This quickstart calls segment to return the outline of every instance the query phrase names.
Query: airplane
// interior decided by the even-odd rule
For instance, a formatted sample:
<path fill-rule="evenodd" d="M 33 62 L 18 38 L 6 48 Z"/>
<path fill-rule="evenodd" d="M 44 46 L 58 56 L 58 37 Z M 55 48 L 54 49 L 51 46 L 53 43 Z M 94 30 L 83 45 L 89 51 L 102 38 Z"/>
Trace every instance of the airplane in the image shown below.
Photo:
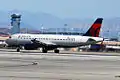
<path fill-rule="evenodd" d="M 86 45 L 94 44 L 98 42 L 102 42 L 103 40 L 103 38 L 99 37 L 99 34 L 103 18 L 98 18 L 93 24 L 87 32 L 83 35 L 62 35 L 58 34 L 60 35 L 56 34 L 27 34 L 27 33 L 25 34 L 19 33 L 11 35 L 9 39 L 6 40 L 6 42 L 8 45 L 9 46 L 17 46 L 17 52 L 21 51 L 20 50 L 20 47 L 23 46 L 25 50 L 35 50 L 41 47 L 42 48 L 42 52 L 45 53 L 46 53 L 50 50 L 54 50 L 55 53 L 59 53 L 59 49 L 57 48 L 70 48 L 77 47 L 81 46 Z"/>

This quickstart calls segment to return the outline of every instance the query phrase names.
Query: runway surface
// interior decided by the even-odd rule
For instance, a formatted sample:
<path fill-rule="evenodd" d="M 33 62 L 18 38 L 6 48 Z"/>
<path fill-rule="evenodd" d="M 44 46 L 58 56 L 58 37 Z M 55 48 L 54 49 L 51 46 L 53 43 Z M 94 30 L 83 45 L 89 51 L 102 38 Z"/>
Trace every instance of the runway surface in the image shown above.
<path fill-rule="evenodd" d="M 86 55 L 82 54 L 83 55 L 76 53 L 78 54 L 65 54 L 63 51 L 61 54 L 49 53 L 41 53 L 33 51 L 28 51 L 30 52 L 25 51 L 21 52 L 15 52 L 15 50 L 0 49 L 0 80 L 120 80 L 120 56 L 118 55 L 109 55 L 111 56 L 103 55 L 95 55 L 95 52 L 94 55 Z M 88 53 L 86 52 L 86 54 L 90 54 Z M 100 53 L 98 54 L 102 54 L 104 53 Z M 91 54 L 93 52 L 89 53 Z M 69 53 L 68 51 L 67 53 Z"/>

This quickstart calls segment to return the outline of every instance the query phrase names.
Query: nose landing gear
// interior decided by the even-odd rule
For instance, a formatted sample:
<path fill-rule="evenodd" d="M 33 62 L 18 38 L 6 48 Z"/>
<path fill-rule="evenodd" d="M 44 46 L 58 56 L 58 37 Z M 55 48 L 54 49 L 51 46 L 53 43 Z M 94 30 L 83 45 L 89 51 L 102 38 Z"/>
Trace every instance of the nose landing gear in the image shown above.
<path fill-rule="evenodd" d="M 20 48 L 18 46 L 17 51 L 18 52 L 20 52 Z"/>

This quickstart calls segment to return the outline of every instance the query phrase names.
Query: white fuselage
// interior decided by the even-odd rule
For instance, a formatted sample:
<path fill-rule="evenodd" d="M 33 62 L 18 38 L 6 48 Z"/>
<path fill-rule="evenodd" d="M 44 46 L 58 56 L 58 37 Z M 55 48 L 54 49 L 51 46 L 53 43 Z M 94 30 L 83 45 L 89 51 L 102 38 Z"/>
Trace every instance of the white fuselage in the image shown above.
<path fill-rule="evenodd" d="M 71 47 L 75 47 L 88 44 L 90 43 L 86 42 L 90 39 L 92 39 L 96 41 L 102 41 L 103 39 L 104 38 L 96 37 L 83 36 L 77 35 L 61 35 L 55 34 L 57 35 L 53 34 L 16 34 L 12 35 L 10 39 L 6 40 L 6 43 L 9 45 L 23 45 L 32 43 L 32 41 L 30 40 L 36 39 L 38 41 L 42 42 L 46 44 L 49 44 L 58 45 L 62 47 L 63 45 L 63 47 L 66 46 Z"/>

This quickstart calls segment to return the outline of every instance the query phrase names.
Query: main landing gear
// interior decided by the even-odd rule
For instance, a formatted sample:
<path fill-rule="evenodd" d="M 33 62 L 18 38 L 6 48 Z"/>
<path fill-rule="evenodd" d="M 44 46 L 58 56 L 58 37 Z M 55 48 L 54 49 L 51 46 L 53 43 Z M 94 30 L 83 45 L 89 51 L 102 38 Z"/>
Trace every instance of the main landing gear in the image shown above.
<path fill-rule="evenodd" d="M 42 51 L 42 53 L 47 53 L 49 51 L 47 49 L 43 48 Z M 56 49 L 55 48 L 54 53 L 59 53 L 59 51 L 60 50 Z"/>
<path fill-rule="evenodd" d="M 43 53 L 47 53 L 47 49 L 44 49 L 43 47 L 42 51 Z"/>

